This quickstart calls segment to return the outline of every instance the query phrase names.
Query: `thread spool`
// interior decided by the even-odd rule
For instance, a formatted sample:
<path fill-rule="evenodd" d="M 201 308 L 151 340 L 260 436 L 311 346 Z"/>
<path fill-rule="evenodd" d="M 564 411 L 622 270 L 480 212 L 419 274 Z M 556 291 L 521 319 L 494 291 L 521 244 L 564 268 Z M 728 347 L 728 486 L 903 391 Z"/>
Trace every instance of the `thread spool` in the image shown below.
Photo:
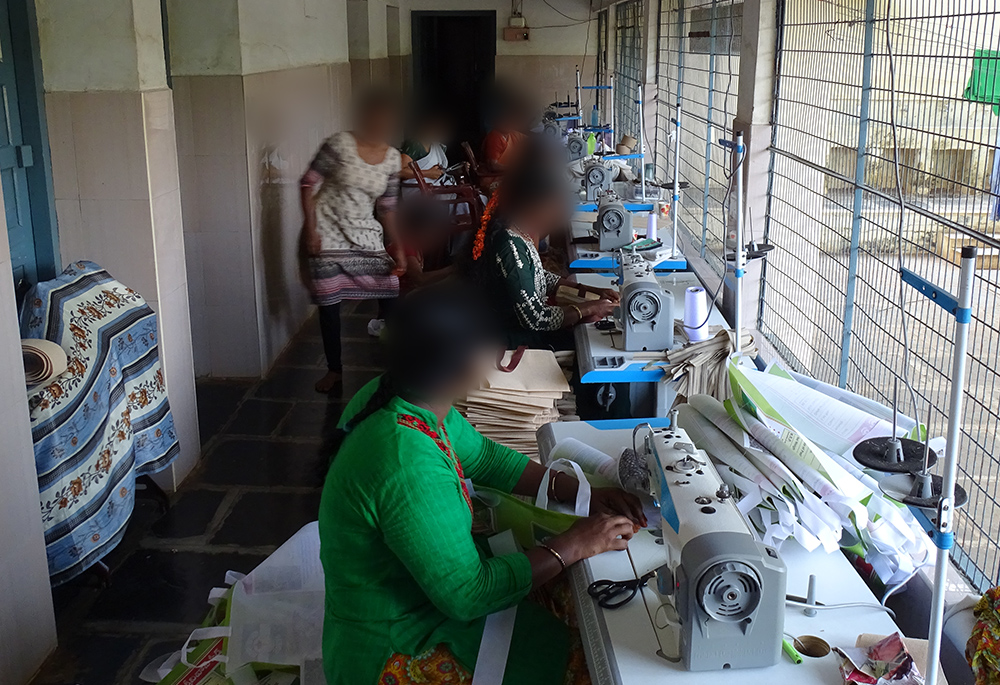
<path fill-rule="evenodd" d="M 708 306 L 707 295 L 703 287 L 693 286 L 685 290 L 684 326 L 688 339 L 692 342 L 698 342 L 706 340 L 710 337 L 708 324 L 706 322 L 708 315 Z"/>
<path fill-rule="evenodd" d="M 658 218 L 656 212 L 650 212 L 647 218 L 646 238 L 650 240 L 657 240 Z"/>

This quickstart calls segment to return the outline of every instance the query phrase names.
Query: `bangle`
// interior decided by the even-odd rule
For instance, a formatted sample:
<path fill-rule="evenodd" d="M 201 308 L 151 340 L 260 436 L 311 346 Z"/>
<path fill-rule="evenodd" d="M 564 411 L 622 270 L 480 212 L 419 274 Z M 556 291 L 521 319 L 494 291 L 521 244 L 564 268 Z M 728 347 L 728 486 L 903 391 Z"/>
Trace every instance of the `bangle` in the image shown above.
<path fill-rule="evenodd" d="M 560 474 L 561 472 L 550 469 L 550 476 L 547 493 L 550 499 L 558 503 L 562 503 L 562 501 L 558 498 L 556 490 L 556 476 Z"/>
<path fill-rule="evenodd" d="M 578 317 L 578 321 L 582 321 L 584 316 L 580 307 L 575 304 L 570 304 L 569 308 L 577 313 Z"/>
<path fill-rule="evenodd" d="M 549 546 L 545 544 L 539 544 L 538 547 L 546 550 L 552 554 L 556 558 L 560 564 L 562 568 L 562 570 L 566 570 L 567 566 L 563 558 L 556 550 Z"/>

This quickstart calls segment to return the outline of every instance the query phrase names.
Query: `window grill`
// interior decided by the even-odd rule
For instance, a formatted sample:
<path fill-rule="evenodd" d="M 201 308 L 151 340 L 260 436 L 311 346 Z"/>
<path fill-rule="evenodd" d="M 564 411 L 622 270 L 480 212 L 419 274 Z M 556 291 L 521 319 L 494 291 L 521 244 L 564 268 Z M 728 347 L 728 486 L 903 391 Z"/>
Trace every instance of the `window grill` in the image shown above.
<path fill-rule="evenodd" d="M 763 269 L 758 328 L 793 368 L 871 398 L 891 404 L 894 379 L 902 377 L 904 368 L 897 250 L 901 247 L 906 267 L 952 292 L 957 291 L 960 246 L 970 244 L 980 247 L 960 455 L 960 483 L 970 494 L 970 502 L 956 519 L 957 562 L 980 590 L 997 584 L 1000 565 L 1000 483 L 998 363 L 1000 359 L 1000 204 L 1000 109 L 965 96 L 973 69 L 1000 65 L 1000 8 L 991 0 L 893 0 L 889 5 L 871 0 L 786 0 L 781 7 L 766 236 L 775 247 Z M 920 403 L 919 418 L 927 422 L 932 436 L 946 433 L 953 322 L 948 314 L 907 286 L 903 291 L 910 350 L 909 374 Z M 914 413 L 907 395 L 900 392 L 900 411 Z M 895 98 L 890 83 L 890 44 L 895 75 Z M 903 204 L 897 191 L 897 159 Z M 894 146 L 893 111 L 899 144 Z"/>
<path fill-rule="evenodd" d="M 616 124 L 615 136 L 620 140 L 625 133 L 639 140 L 639 121 L 636 102 L 639 87 L 643 82 L 642 14 L 643 4 L 642 0 L 629 0 L 616 5 L 615 42 L 616 58 L 615 62 L 614 101 Z"/>
<path fill-rule="evenodd" d="M 673 178 L 673 142 L 667 138 L 674 130 L 675 104 L 680 101 L 682 108 L 681 150 L 678 179 L 688 187 L 681 192 L 679 224 L 689 243 L 699 246 L 702 253 L 720 276 L 725 268 L 723 257 L 727 192 L 730 186 L 730 155 L 718 143 L 719 139 L 731 137 L 732 123 L 736 113 L 739 79 L 739 49 L 742 25 L 742 5 L 710 0 L 661 0 L 657 54 L 656 163 L 658 176 L 669 181 Z"/>

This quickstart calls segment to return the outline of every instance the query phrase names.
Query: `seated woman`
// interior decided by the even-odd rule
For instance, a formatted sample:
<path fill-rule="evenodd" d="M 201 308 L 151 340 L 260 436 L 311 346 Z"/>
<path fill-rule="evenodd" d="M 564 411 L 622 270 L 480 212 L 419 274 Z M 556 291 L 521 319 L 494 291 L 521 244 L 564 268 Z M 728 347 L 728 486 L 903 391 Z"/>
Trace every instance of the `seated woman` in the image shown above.
<path fill-rule="evenodd" d="M 346 434 L 327 475 L 319 513 L 321 556 L 325 571 L 326 611 L 323 645 L 325 674 L 329 685 L 470 683 L 488 614 L 518 606 L 503 683 L 523 685 L 561 685 L 565 682 L 589 682 L 585 675 L 567 677 L 572 634 L 566 624 L 526 597 L 576 562 L 605 551 L 625 549 L 638 525 L 646 524 L 638 498 L 613 488 L 592 490 L 591 516 L 581 519 L 566 532 L 524 552 L 486 558 L 473 537 L 473 505 L 465 479 L 506 492 L 534 496 L 546 470 L 528 458 L 483 437 L 451 405 L 477 383 L 482 359 L 496 356 L 489 316 L 468 290 L 438 285 L 416 291 L 403 301 L 390 319 L 387 338 L 393 355 L 388 372 L 362 389 L 347 406 L 341 423 Z M 578 481 L 561 473 L 549 482 L 556 501 L 573 501 Z M 586 669 L 576 652 L 575 667 Z"/>
<path fill-rule="evenodd" d="M 446 119 L 442 113 L 431 110 L 419 115 L 411 135 L 405 140 L 401 149 L 402 155 L 402 171 L 400 175 L 404 192 L 416 190 L 415 176 L 409 165 L 411 161 L 416 162 L 426 180 L 432 185 L 441 185 L 447 181 L 446 170 L 449 165 L 444 142 L 449 137 L 449 127 Z"/>
<path fill-rule="evenodd" d="M 510 349 L 523 345 L 533 348 L 561 350 L 573 348 L 572 327 L 580 323 L 597 321 L 611 314 L 620 297 L 617 290 L 583 286 L 544 269 L 536 246 L 542 238 L 566 230 L 570 222 L 570 194 L 564 175 L 564 165 L 551 141 L 539 136 L 532 136 L 523 143 L 523 150 L 487 206 L 480 229 L 473 242 L 471 258 L 467 264 L 469 277 L 482 288 L 505 328 L 505 342 Z M 582 291 L 596 293 L 600 299 L 567 306 L 549 305 L 548 300 L 562 284 Z"/>

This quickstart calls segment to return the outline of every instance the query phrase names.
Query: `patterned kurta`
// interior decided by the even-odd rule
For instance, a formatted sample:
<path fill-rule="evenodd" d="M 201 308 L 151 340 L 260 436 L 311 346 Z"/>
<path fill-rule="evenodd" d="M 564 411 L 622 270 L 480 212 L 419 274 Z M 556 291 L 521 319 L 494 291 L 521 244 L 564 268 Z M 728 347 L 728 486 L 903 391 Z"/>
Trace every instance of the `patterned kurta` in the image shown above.
<path fill-rule="evenodd" d="M 335 304 L 346 299 L 362 299 L 394 297 L 398 295 L 398 278 L 390 274 L 395 263 L 385 250 L 382 226 L 376 218 L 376 208 L 381 212 L 394 210 L 399 191 L 400 152 L 390 146 L 380 164 L 369 164 L 359 156 L 355 137 L 347 131 L 332 135 L 321 147 L 301 183 L 309 187 L 319 186 L 316 196 L 316 222 L 322 245 L 321 253 L 308 259 L 315 303 L 321 306 Z"/>
<path fill-rule="evenodd" d="M 494 231 L 490 238 L 488 247 L 482 258 L 488 260 L 485 266 L 490 271 L 487 279 L 489 293 L 499 314 L 510 329 L 538 332 L 556 331 L 564 326 L 564 313 L 561 307 L 547 304 L 548 297 L 556 290 L 560 279 L 559 275 L 545 270 L 535 244 L 512 228 Z"/>

